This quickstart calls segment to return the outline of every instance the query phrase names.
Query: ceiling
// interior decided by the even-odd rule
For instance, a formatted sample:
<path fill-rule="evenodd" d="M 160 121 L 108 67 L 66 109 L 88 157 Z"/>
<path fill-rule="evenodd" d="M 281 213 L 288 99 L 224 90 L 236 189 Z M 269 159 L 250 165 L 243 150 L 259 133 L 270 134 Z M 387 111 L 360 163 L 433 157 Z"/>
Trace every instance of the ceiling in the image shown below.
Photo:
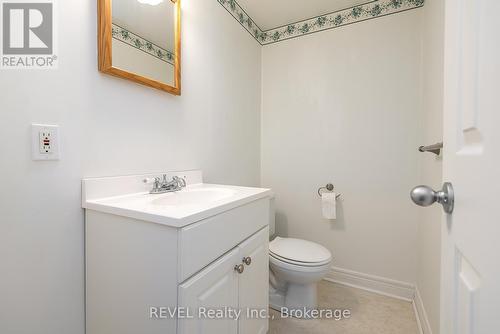
<path fill-rule="evenodd" d="M 240 5 L 262 30 L 267 30 L 320 15 L 329 13 L 369 2 L 369 0 L 236 0 Z"/>
<path fill-rule="evenodd" d="M 140 3 L 136 0 L 122 0 L 118 1 L 113 1 L 112 8 L 112 22 L 145 39 L 167 50 L 174 51 L 175 29 L 174 31 L 175 15 L 174 6 L 170 0 L 165 0 L 154 6 Z"/>

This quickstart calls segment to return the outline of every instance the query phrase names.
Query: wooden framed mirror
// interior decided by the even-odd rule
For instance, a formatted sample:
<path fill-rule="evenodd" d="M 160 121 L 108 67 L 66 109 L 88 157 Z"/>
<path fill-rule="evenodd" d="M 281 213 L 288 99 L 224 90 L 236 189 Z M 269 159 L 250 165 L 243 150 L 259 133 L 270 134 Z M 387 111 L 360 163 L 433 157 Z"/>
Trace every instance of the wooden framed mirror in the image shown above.
<path fill-rule="evenodd" d="M 129 80 L 177 95 L 181 95 L 181 0 L 98 0 L 98 65 L 99 71 Z"/>

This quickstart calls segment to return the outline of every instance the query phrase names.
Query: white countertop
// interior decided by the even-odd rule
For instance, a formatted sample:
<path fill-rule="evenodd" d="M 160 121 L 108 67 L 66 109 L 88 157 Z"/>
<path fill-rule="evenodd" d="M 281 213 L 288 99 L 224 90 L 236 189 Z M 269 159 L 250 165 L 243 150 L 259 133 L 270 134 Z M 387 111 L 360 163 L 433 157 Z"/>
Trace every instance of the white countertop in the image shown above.
<path fill-rule="evenodd" d="M 198 183 L 189 185 L 180 191 L 162 194 L 149 194 L 149 192 L 139 192 L 99 198 L 83 198 L 82 205 L 85 209 L 93 210 L 165 225 L 179 228 L 262 198 L 271 197 L 272 193 L 271 189 Z"/>

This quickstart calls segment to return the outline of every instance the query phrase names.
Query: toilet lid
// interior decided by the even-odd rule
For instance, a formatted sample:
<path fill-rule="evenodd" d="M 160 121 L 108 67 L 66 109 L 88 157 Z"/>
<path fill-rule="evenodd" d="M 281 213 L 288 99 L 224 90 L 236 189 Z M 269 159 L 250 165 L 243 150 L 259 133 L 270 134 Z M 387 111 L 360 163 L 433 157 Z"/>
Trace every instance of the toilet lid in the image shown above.
<path fill-rule="evenodd" d="M 270 252 L 271 254 L 283 259 L 287 259 L 294 262 L 311 263 L 320 263 L 327 262 L 331 259 L 331 255 L 330 251 L 321 245 L 310 241 L 292 238 L 284 238 L 276 237 L 269 245 Z"/>

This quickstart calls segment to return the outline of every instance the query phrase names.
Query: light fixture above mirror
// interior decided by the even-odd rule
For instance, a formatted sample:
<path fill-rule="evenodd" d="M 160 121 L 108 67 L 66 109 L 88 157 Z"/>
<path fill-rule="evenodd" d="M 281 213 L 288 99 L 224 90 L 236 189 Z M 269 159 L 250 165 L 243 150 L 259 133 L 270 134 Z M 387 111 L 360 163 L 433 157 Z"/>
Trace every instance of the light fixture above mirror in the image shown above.
<path fill-rule="evenodd" d="M 165 0 L 137 0 L 139 3 L 154 6 L 158 5 L 164 1 Z"/>

